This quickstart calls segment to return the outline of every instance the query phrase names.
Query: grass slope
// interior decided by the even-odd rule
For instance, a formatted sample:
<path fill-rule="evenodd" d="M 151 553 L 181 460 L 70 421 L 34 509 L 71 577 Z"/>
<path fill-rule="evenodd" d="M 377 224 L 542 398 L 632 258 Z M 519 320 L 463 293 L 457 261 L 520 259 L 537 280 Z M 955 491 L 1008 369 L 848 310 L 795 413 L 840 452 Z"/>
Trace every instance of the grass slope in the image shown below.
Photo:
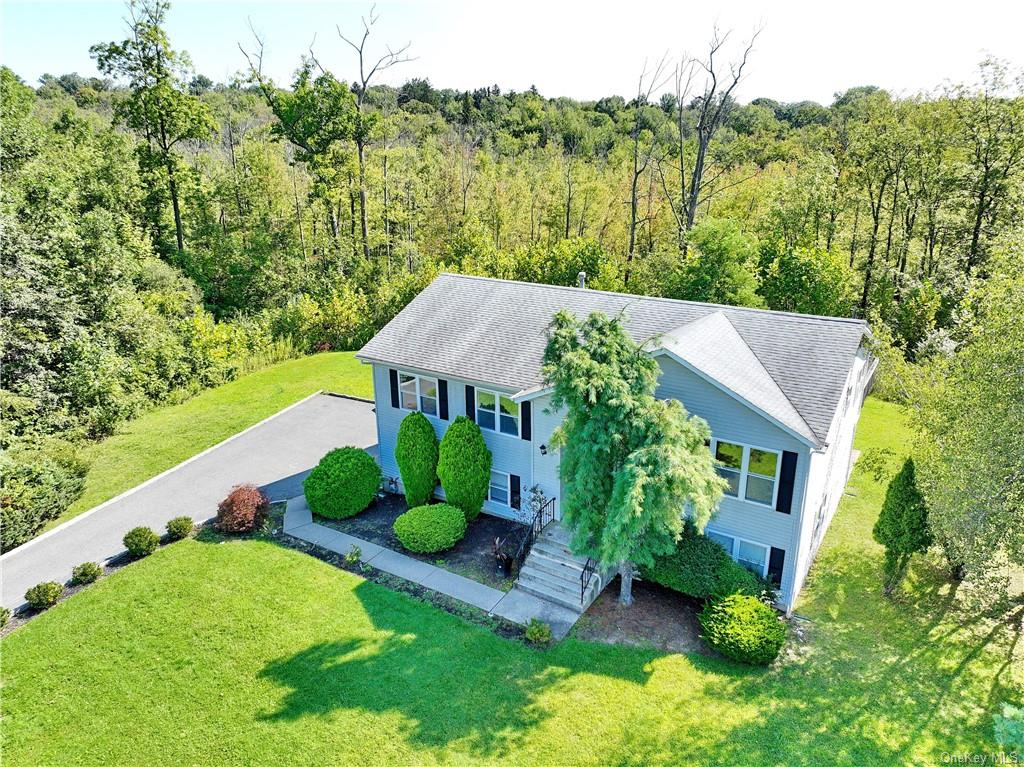
<path fill-rule="evenodd" d="M 1002 621 L 976 619 L 956 610 L 954 596 L 931 562 L 916 566 L 901 601 L 892 605 L 879 595 L 880 553 L 868 534 L 884 488 L 865 476 L 856 474 L 813 573 L 800 612 L 812 619 L 807 643 L 793 643 L 791 655 L 769 671 L 750 669 L 712 658 L 593 644 L 569 639 L 547 652 L 537 652 L 293 551 L 259 541 L 174 544 L 71 598 L 3 640 L 4 765 L 148 764 L 598 765 L 876 765 L 940 763 L 942 752 L 990 751 L 991 713 L 999 700 L 1022 695 L 1021 659 L 1012 627 Z M 905 438 L 900 413 L 889 405 L 870 402 L 857 444 L 900 446 Z"/>
<path fill-rule="evenodd" d="M 85 454 L 91 465 L 84 494 L 62 517 L 51 523 L 51 527 L 79 514 L 150 478 L 269 416 L 319 389 L 372 398 L 371 370 L 355 359 L 352 352 L 318 354 L 280 363 L 201 393 L 181 404 L 154 409 L 127 423 L 113 436 L 89 447 Z"/>

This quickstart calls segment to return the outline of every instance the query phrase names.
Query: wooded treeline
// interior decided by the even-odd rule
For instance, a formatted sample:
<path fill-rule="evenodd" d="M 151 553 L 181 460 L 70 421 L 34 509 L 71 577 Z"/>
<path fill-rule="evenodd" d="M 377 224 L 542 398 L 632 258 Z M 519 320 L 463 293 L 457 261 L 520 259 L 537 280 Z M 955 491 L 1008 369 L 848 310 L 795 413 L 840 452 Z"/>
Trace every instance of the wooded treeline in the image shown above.
<path fill-rule="evenodd" d="M 997 60 L 982 63 L 977 82 L 908 97 L 865 86 L 838 94 L 832 105 L 735 100 L 735 89 L 756 50 L 718 34 L 697 56 L 644 68 L 635 93 L 586 102 L 488 86 L 472 91 L 442 90 L 415 76 L 416 63 L 384 46 L 386 35 L 370 17 L 357 37 L 332 41 L 352 53 L 352 69 L 332 74 L 311 52 L 300 60 L 292 83 L 274 83 L 262 73 L 262 40 L 242 41 L 239 78 L 220 85 L 197 73 L 165 36 L 165 0 L 130 3 L 130 35 L 122 42 L 97 44 L 91 49 L 104 78 L 46 75 L 35 89 L 2 68 L 3 369 L 4 461 L 17 461 L 23 487 L 42 487 L 37 468 L 80 476 L 67 446 L 77 439 L 103 436 L 145 407 L 230 378 L 245 369 L 294 354 L 359 347 L 440 270 L 571 285 L 581 269 L 595 288 L 802 312 L 867 317 L 897 358 L 913 362 L 950 354 L 967 337 L 972 289 L 991 277 L 1002 253 L 1024 206 L 1024 81 Z M 376 84 L 382 70 L 396 67 L 410 78 L 399 88 Z"/>

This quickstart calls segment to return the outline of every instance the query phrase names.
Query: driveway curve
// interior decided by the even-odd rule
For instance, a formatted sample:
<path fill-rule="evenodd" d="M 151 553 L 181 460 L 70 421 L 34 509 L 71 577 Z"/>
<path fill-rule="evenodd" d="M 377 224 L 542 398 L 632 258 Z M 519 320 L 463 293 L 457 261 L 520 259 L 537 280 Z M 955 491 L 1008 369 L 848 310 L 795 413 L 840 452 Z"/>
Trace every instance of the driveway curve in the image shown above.
<path fill-rule="evenodd" d="M 377 440 L 373 403 L 329 394 L 315 394 L 125 493 L 1 556 L 2 604 L 13 609 L 23 604 L 26 589 L 42 581 L 67 582 L 75 565 L 87 561 L 105 562 L 123 552 L 122 536 L 134 526 L 146 525 L 162 533 L 167 520 L 186 514 L 198 522 L 212 518 L 218 504 L 233 486 L 243 483 L 259 484 L 274 501 L 301 495 L 301 481 L 329 449 L 349 444 L 374 451 Z"/>

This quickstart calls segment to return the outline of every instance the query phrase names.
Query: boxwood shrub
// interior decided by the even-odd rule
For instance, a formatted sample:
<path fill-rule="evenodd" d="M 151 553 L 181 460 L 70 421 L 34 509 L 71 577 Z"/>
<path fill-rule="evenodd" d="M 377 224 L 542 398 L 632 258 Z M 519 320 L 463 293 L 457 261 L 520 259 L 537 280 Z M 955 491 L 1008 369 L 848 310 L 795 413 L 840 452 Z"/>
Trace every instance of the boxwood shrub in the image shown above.
<path fill-rule="evenodd" d="M 12 614 L 9 608 L 0 606 L 0 629 L 2 629 L 6 626 L 10 619 Z"/>
<path fill-rule="evenodd" d="M 52 581 L 39 583 L 27 590 L 24 596 L 26 601 L 32 609 L 41 610 L 46 609 L 56 604 L 59 600 L 63 593 L 63 587 L 58 583 Z"/>
<path fill-rule="evenodd" d="M 130 554 L 134 557 L 139 558 L 147 556 L 153 553 L 159 545 L 160 539 L 156 532 L 149 528 L 144 526 L 139 526 L 129 531 L 123 538 L 123 543 Z"/>
<path fill-rule="evenodd" d="M 433 427 L 423 413 L 416 411 L 406 416 L 400 424 L 396 441 L 395 456 L 399 469 L 407 502 L 410 508 L 428 503 L 437 483 L 438 443 Z"/>
<path fill-rule="evenodd" d="M 445 493 L 446 502 L 463 509 L 467 523 L 479 515 L 488 490 L 492 461 L 492 457 L 478 425 L 465 416 L 458 416 L 447 430 L 440 443 L 437 473 Z"/>
<path fill-rule="evenodd" d="M 303 486 L 307 502 L 312 513 L 326 518 L 337 519 L 352 517 L 365 509 L 373 499 L 380 485 L 381 473 L 379 466 L 364 450 L 350 446 L 334 449 L 327 453 L 304 481 Z"/>
<path fill-rule="evenodd" d="M 194 524 L 192 518 L 188 516 L 181 516 L 170 519 L 166 524 L 166 529 L 168 537 L 173 541 L 181 540 L 189 536 L 192 532 L 194 528 Z"/>
<path fill-rule="evenodd" d="M 776 611 L 758 598 L 742 594 L 733 595 L 713 600 L 706 605 L 699 617 L 705 641 L 713 648 L 725 656 L 738 661 L 755 665 L 767 665 L 776 658 L 785 640 L 786 630 Z"/>
<path fill-rule="evenodd" d="M 768 587 L 761 579 L 734 561 L 719 544 L 699 532 L 691 522 L 687 521 L 675 551 L 667 555 L 655 558 L 653 566 L 643 569 L 642 575 L 647 579 L 684 594 L 700 599 L 705 599 L 715 596 L 726 596 L 736 593 L 758 596 Z"/>
<path fill-rule="evenodd" d="M 76 566 L 73 570 L 71 582 L 74 585 L 82 585 L 95 582 L 102 574 L 103 570 L 102 566 L 95 562 L 85 562 Z"/>
<path fill-rule="evenodd" d="M 395 520 L 393 528 L 396 535 L 404 547 L 411 551 L 422 553 L 432 553 L 451 548 L 465 535 L 467 525 L 464 513 L 460 508 L 449 504 L 437 504 L 428 506 L 419 506 L 404 513 Z"/>

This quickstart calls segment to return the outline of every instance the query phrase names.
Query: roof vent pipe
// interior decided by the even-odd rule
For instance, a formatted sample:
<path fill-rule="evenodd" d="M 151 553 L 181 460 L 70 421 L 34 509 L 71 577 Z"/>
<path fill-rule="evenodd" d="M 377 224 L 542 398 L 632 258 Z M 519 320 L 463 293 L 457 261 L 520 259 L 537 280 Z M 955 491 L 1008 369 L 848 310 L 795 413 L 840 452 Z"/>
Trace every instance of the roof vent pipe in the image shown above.
<path fill-rule="evenodd" d="M 577 276 L 579 288 L 584 289 L 586 286 L 586 271 L 579 271 Z"/>

